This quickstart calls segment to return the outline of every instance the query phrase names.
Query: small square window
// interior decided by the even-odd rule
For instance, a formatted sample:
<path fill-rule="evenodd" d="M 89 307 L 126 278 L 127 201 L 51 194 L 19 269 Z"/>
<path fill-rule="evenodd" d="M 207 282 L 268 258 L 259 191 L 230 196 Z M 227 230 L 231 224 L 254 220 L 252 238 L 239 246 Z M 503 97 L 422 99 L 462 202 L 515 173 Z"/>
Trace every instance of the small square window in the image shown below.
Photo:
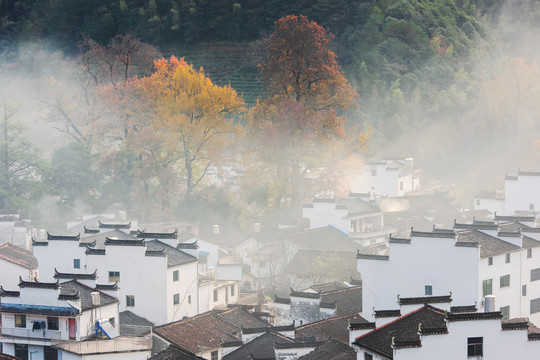
<path fill-rule="evenodd" d="M 173 301 L 174 305 L 178 305 L 180 302 L 179 294 L 174 294 L 173 297 Z"/>
<path fill-rule="evenodd" d="M 50 330 L 57 330 L 59 329 L 58 324 L 58 317 L 47 317 L 47 329 Z"/>
<path fill-rule="evenodd" d="M 120 272 L 116 271 L 109 271 L 109 282 L 119 282 L 120 280 Z"/>
<path fill-rule="evenodd" d="M 214 302 L 218 301 L 218 294 L 217 290 L 214 290 L 213 293 L 213 300 Z"/>
<path fill-rule="evenodd" d="M 15 327 L 24 328 L 26 328 L 26 315 L 15 314 Z"/>
<path fill-rule="evenodd" d="M 173 270 L 173 281 L 179 281 L 179 270 L 175 270 L 174 272 Z"/>
<path fill-rule="evenodd" d="M 74 269 L 80 269 L 80 259 L 74 259 L 73 262 Z"/>
<path fill-rule="evenodd" d="M 468 338 L 467 343 L 467 355 L 470 356 L 483 356 L 483 337 L 475 337 L 473 338 Z"/>
<path fill-rule="evenodd" d="M 425 285 L 425 295 L 433 295 L 432 286 L 433 285 Z"/>
<path fill-rule="evenodd" d="M 500 288 L 507 287 L 511 286 L 510 285 L 510 275 L 505 275 L 500 277 Z"/>
<path fill-rule="evenodd" d="M 528 248 L 530 249 L 527 249 L 527 258 L 532 258 L 532 248 Z"/>
<path fill-rule="evenodd" d="M 510 254 L 508 253 L 506 254 L 505 255 L 505 263 L 510 263 Z"/>
<path fill-rule="evenodd" d="M 404 185 L 402 181 L 400 183 L 400 191 L 404 191 L 403 190 Z"/>
<path fill-rule="evenodd" d="M 488 260 L 488 266 L 494 265 L 493 264 L 493 257 L 489 257 Z"/>
<path fill-rule="evenodd" d="M 540 280 L 540 268 L 535 268 L 537 269 L 531 269 L 530 274 L 530 282 Z"/>
<path fill-rule="evenodd" d="M 522 285 L 522 296 L 526 296 L 527 294 L 527 285 Z"/>
<path fill-rule="evenodd" d="M 134 307 L 135 305 L 135 297 L 132 295 L 126 295 L 126 306 L 129 307 Z"/>
<path fill-rule="evenodd" d="M 192 303 L 191 299 L 191 295 L 188 295 L 188 304 L 191 304 Z"/>
<path fill-rule="evenodd" d="M 478 199 L 476 199 L 476 206 L 480 206 L 480 200 Z"/>

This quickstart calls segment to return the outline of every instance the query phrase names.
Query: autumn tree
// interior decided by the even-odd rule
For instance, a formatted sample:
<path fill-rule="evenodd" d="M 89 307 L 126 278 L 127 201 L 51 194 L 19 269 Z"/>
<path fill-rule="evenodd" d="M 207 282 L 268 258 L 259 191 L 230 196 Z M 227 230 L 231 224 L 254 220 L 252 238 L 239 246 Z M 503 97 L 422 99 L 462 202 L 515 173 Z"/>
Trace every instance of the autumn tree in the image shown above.
<path fill-rule="evenodd" d="M 165 151 L 177 154 L 184 181 L 186 200 L 190 199 L 194 190 L 207 177 L 209 169 L 230 155 L 231 147 L 235 139 L 241 132 L 241 127 L 233 117 L 244 110 L 244 102 L 230 86 L 217 86 L 205 75 L 202 69 L 196 70 L 182 59 L 178 59 L 173 56 L 169 59 L 163 59 L 155 61 L 155 72 L 150 76 L 143 78 L 140 82 L 144 98 L 151 108 L 154 126 L 162 133 L 166 135 Z"/>
<path fill-rule="evenodd" d="M 313 171 L 325 166 L 325 159 L 331 159 L 330 148 L 333 143 L 345 142 L 349 136 L 345 131 L 344 111 L 356 105 L 357 94 L 347 81 L 337 62 L 335 53 L 331 50 L 332 35 L 316 23 L 303 16 L 290 15 L 275 22 L 274 31 L 266 40 L 267 58 L 260 68 L 263 76 L 267 97 L 261 101 L 253 108 L 248 117 L 249 128 L 260 152 L 260 157 L 265 165 L 271 165 L 275 172 L 267 175 L 270 181 L 276 179 L 269 194 L 274 207 L 279 207 L 283 201 L 289 199 L 293 205 L 302 201 L 305 194 L 312 193 L 306 188 L 316 181 L 313 177 Z"/>

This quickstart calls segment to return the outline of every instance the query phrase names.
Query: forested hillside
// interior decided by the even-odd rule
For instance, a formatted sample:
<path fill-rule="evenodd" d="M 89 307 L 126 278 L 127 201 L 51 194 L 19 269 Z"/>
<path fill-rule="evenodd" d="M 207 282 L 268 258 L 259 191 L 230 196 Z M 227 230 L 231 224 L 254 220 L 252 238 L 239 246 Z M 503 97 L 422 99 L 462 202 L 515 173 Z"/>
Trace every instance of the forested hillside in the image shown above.
<path fill-rule="evenodd" d="M 351 147 L 368 157 L 374 154 L 416 157 L 428 177 L 461 183 L 455 190 L 457 195 L 469 195 L 485 184 L 484 176 L 512 171 L 522 161 L 528 167 L 540 162 L 531 156 L 538 148 L 540 76 L 535 61 L 540 58 L 537 48 L 540 5 L 535 0 L 362 0 L 298 0 L 114 0 L 0 0 L 0 69 L 11 76 L 44 77 L 39 100 L 40 115 L 83 146 L 50 150 L 58 158 L 82 158 L 87 166 L 82 172 L 102 171 L 103 188 L 94 189 L 89 177 L 71 182 L 70 194 L 59 194 L 66 208 L 73 209 L 77 193 L 90 193 L 98 207 L 127 198 L 131 206 L 157 200 L 164 207 L 182 205 L 169 203 L 172 195 L 179 199 L 183 189 L 170 190 L 161 183 L 175 183 L 186 174 L 170 172 L 178 166 L 170 157 L 181 153 L 155 155 L 163 138 L 150 145 L 132 137 L 127 126 L 115 128 L 119 132 L 113 147 L 97 150 L 102 135 L 112 130 L 99 124 L 105 118 L 126 121 L 143 121 L 130 129 L 139 136 L 146 130 L 144 141 L 152 139 L 154 128 L 145 128 L 151 108 L 132 108 L 145 97 L 134 93 L 133 80 L 150 74 L 152 55 L 185 59 L 193 76 L 204 76 L 217 85 L 234 89 L 245 106 L 239 120 L 251 145 L 257 144 L 254 154 L 267 142 L 278 147 L 292 164 L 280 163 L 280 158 L 257 153 L 273 170 L 254 169 L 243 199 L 231 199 L 220 189 L 193 192 L 193 198 L 225 206 L 229 214 L 258 216 L 289 201 L 302 201 L 295 195 L 295 172 L 306 180 L 319 165 L 310 162 L 314 155 L 300 152 L 289 144 L 272 143 L 274 137 L 302 133 L 284 123 L 299 121 L 306 146 L 311 149 L 319 147 L 314 139 L 334 148 L 314 156 L 327 162 L 324 167 L 331 174 L 321 189 L 309 189 L 303 196 L 320 193 L 335 195 L 340 169 L 329 170 L 334 155 Z M 329 127 L 330 113 L 320 114 L 317 102 L 306 103 L 270 102 L 271 98 L 281 95 L 264 86 L 261 66 L 268 59 L 269 41 L 276 22 L 290 14 L 303 15 L 323 28 L 326 39 L 337 59 L 336 74 L 343 70 L 343 83 L 350 84 L 358 96 L 350 96 L 346 105 L 331 108 L 338 122 Z M 125 75 L 103 76 L 111 54 L 134 44 L 145 51 L 136 57 L 142 64 L 125 63 Z M 54 166 L 70 167 L 57 161 L 40 177 L 53 183 L 63 178 Z M 49 191 L 39 187 L 27 190 L 23 200 L 12 203 L 18 206 Z M 5 118 L 10 120 L 20 113 L 20 107 L 4 103 Z M 48 60 L 49 74 L 35 75 Z M 332 142 L 322 136 L 321 129 L 331 129 Z M 346 143 L 344 133 L 360 141 L 354 145 Z M 116 149 L 119 141 L 124 144 L 123 153 L 106 153 Z M 0 101 L 9 100 L 9 90 L 0 91 Z M 155 179 L 137 184 L 135 179 L 144 179 L 155 175 Z M 312 112 L 309 120 L 317 125 L 310 128 L 305 114 Z M 517 147 L 507 139 L 521 139 Z M 36 48 L 24 48 L 29 43 L 38 44 Z M 205 182 L 193 182 L 204 190 Z M 204 165 L 202 174 L 213 167 Z M 254 164 L 253 160 L 247 157 L 241 160 Z M 366 153 L 364 143 L 370 137 Z"/>

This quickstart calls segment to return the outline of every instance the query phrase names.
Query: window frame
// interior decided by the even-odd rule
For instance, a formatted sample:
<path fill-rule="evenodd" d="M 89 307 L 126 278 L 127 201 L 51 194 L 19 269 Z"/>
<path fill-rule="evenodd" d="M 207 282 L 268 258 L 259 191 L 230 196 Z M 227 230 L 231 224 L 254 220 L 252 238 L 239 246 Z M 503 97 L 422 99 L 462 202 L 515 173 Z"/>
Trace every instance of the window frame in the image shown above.
<path fill-rule="evenodd" d="M 433 294 L 433 286 L 431 285 L 425 285 L 425 295 L 428 296 L 432 296 Z"/>
<path fill-rule="evenodd" d="M 233 285 L 235 284 L 231 285 L 230 290 L 230 295 L 231 297 L 235 296 L 235 285 Z"/>
<path fill-rule="evenodd" d="M 213 301 L 216 302 L 219 300 L 218 292 L 217 289 L 214 289 L 213 292 Z"/>
<path fill-rule="evenodd" d="M 537 269 L 531 269 L 530 272 L 530 282 L 536 281 L 540 280 L 540 268 L 535 268 Z"/>
<path fill-rule="evenodd" d="M 510 311 L 510 305 L 506 305 L 508 306 L 504 306 L 500 307 L 500 310 L 503 316 L 502 320 L 507 320 L 509 319 Z"/>
<path fill-rule="evenodd" d="M 511 255 L 510 253 L 506 253 L 505 256 L 505 264 L 507 264 L 511 262 L 511 258 L 510 254 Z"/>
<path fill-rule="evenodd" d="M 530 314 L 540 313 L 540 298 L 530 299 Z"/>
<path fill-rule="evenodd" d="M 532 258 L 532 248 L 528 248 L 527 251 L 527 257 L 528 259 Z"/>
<path fill-rule="evenodd" d="M 510 287 L 510 274 L 508 274 L 506 275 L 500 276 L 500 288 Z"/>
<path fill-rule="evenodd" d="M 179 281 L 179 270 L 174 270 L 173 273 L 173 282 L 178 281 Z"/>
<path fill-rule="evenodd" d="M 110 271 L 108 272 L 109 276 L 109 282 L 120 282 L 120 271 Z"/>
<path fill-rule="evenodd" d="M 180 303 L 180 298 L 179 293 L 175 293 L 177 294 L 173 294 L 173 305 L 179 305 Z"/>
<path fill-rule="evenodd" d="M 27 326 L 26 315 L 24 314 L 15 314 L 15 320 L 14 320 L 16 329 L 17 328 L 26 328 Z"/>
<path fill-rule="evenodd" d="M 135 307 L 135 296 L 133 295 L 126 295 L 126 307 Z"/>
<path fill-rule="evenodd" d="M 73 265 L 74 269 L 80 269 L 81 267 L 80 259 L 73 259 Z"/>
<path fill-rule="evenodd" d="M 468 338 L 467 339 L 467 355 L 468 357 L 479 356 L 483 356 L 483 337 L 470 337 Z"/>
<path fill-rule="evenodd" d="M 487 279 L 482 281 L 482 291 L 483 297 L 494 294 L 493 293 L 493 283 L 492 279 Z M 487 291 L 489 288 L 489 292 Z"/>
<path fill-rule="evenodd" d="M 493 264 L 493 257 L 488 257 L 488 266 L 492 266 Z"/>
<path fill-rule="evenodd" d="M 59 330 L 59 318 L 57 317 L 47 317 L 47 329 L 50 330 Z"/>

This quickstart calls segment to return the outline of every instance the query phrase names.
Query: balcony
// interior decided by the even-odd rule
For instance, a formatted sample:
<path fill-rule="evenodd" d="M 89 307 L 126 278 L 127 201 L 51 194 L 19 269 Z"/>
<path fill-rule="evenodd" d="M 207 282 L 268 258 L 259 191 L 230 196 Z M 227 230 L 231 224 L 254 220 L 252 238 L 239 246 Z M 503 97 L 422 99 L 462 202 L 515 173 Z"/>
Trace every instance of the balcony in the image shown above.
<path fill-rule="evenodd" d="M 152 347 L 152 328 L 144 326 L 117 325 L 116 328 L 121 336 L 111 339 L 94 338 L 78 342 L 70 340 L 65 341 L 54 341 L 53 344 L 56 348 L 80 355 L 93 354 L 100 354 L 116 352 L 150 351 Z"/>
<path fill-rule="evenodd" d="M 16 339 L 29 341 L 30 340 L 44 343 L 55 342 L 60 341 L 61 337 L 61 332 L 53 330 L 41 330 L 43 329 L 34 330 L 26 328 L 17 328 L 19 327 L 11 328 L 0 325 L 0 337 L 3 342 L 17 342 Z"/>

